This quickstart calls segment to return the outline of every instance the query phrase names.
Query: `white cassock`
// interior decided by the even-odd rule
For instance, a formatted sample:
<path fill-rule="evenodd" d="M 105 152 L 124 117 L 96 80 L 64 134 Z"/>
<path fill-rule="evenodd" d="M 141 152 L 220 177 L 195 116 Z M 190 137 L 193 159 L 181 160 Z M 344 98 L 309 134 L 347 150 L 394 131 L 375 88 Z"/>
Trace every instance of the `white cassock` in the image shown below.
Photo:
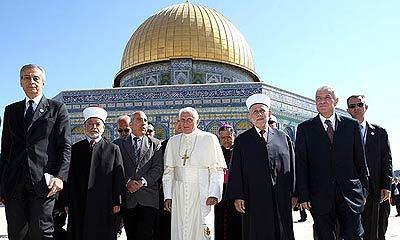
<path fill-rule="evenodd" d="M 197 129 L 189 134 L 179 134 L 170 138 L 167 145 L 164 157 L 165 163 L 165 168 L 163 178 L 164 199 L 172 199 L 171 224 L 171 239 L 178 240 L 195 240 L 214 239 L 214 207 L 205 205 L 208 197 L 214 197 L 221 201 L 222 195 L 224 176 L 224 169 L 226 169 L 226 165 L 222 151 L 217 137 L 213 134 Z"/>

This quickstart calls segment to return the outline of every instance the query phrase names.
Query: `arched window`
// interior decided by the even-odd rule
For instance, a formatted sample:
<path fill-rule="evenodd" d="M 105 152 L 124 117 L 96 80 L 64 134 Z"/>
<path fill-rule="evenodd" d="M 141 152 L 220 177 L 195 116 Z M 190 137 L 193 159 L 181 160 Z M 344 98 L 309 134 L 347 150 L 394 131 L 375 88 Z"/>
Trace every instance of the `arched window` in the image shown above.
<path fill-rule="evenodd" d="M 219 135 L 218 131 L 220 127 L 222 124 L 218 122 L 214 121 L 207 125 L 206 130 L 207 131 L 216 135 L 217 136 Z"/>

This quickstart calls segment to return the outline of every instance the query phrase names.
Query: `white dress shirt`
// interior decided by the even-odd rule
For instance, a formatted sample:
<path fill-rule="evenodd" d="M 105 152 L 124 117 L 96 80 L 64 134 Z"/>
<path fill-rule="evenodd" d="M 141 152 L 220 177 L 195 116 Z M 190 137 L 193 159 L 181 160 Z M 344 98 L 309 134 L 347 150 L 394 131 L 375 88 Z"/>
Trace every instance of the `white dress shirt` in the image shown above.
<path fill-rule="evenodd" d="M 328 118 L 323 117 L 320 113 L 319 115 L 320 119 L 324 127 L 325 131 L 327 131 L 328 126 L 325 122 L 325 120 L 329 120 L 331 121 L 333 130 L 335 131 L 336 120 L 336 116 L 335 113 L 333 114 Z"/>

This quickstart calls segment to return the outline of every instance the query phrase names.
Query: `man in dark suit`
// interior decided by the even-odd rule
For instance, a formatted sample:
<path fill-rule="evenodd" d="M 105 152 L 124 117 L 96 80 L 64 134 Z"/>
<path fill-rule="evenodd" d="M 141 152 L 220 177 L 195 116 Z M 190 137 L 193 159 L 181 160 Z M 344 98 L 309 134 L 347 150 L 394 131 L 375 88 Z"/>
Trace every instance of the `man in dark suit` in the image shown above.
<path fill-rule="evenodd" d="M 119 139 L 114 141 L 120 148 L 122 155 L 126 178 L 126 192 L 123 201 L 123 206 L 122 213 L 127 239 L 132 240 L 138 239 L 143 240 L 153 240 L 157 209 L 159 208 L 158 181 L 162 174 L 163 168 L 163 164 L 161 146 L 161 142 L 157 139 L 146 135 L 148 123 L 146 114 L 141 111 L 133 112 L 131 124 L 132 134 L 123 140 Z"/>
<path fill-rule="evenodd" d="M 396 217 L 399 217 L 400 215 L 400 183 L 398 178 L 396 177 L 394 177 L 393 182 L 391 186 L 391 190 L 392 194 L 391 201 L 392 205 L 396 207 L 396 211 L 397 211 Z"/>
<path fill-rule="evenodd" d="M 2 150 L 0 164 L 0 199 L 5 205 L 6 216 L 8 225 L 8 234 L 10 239 L 53 239 L 53 220 L 52 215 L 55 199 L 55 194 L 63 188 L 63 182 L 67 177 L 69 167 L 71 147 L 70 138 L 70 126 L 68 114 L 64 104 L 43 97 L 43 88 L 45 81 L 45 72 L 43 68 L 33 64 L 22 66 L 20 73 L 20 84 L 26 96 L 24 100 L 8 105 L 5 110 L 2 138 Z"/>
<path fill-rule="evenodd" d="M 131 118 L 127 115 L 123 115 L 119 117 L 118 116 L 117 123 L 117 127 L 118 137 L 122 139 L 124 139 L 129 136 L 130 136 L 131 130 L 130 126 Z"/>
<path fill-rule="evenodd" d="M 236 138 L 233 150 L 227 188 L 227 198 L 233 200 L 236 210 L 242 214 L 243 240 L 257 240 L 261 239 L 280 240 L 293 240 L 294 238 L 292 215 L 292 208 L 295 204 L 297 199 L 293 197 L 294 193 L 294 154 L 292 144 L 288 136 L 282 130 L 268 127 L 268 120 L 271 114 L 270 107 L 270 98 L 265 94 L 260 93 L 252 95 L 246 100 L 246 104 L 249 111 L 248 117 L 254 127 L 241 134 Z"/>
<path fill-rule="evenodd" d="M 319 113 L 317 116 L 300 124 L 297 129 L 297 134 L 295 147 L 296 163 L 296 173 L 297 191 L 301 207 L 310 210 L 314 220 L 316 233 L 319 239 L 327 240 L 338 239 L 335 233 L 336 219 L 340 228 L 340 237 L 346 239 L 362 239 L 363 233 L 361 222 L 361 215 L 368 192 L 368 172 L 358 123 L 352 119 L 337 115 L 335 111 L 338 99 L 333 88 L 325 86 L 316 90 L 316 107 Z"/>
<path fill-rule="evenodd" d="M 131 120 L 130 116 L 126 115 L 121 115 L 123 116 L 118 117 L 117 122 L 116 121 L 117 125 L 118 138 L 123 139 L 124 139 L 129 136 L 132 131 L 131 132 L 130 124 Z M 122 219 L 121 212 L 120 212 L 116 214 L 116 223 L 117 227 L 118 237 L 122 234 L 123 223 Z"/>
<path fill-rule="evenodd" d="M 364 240 L 371 240 L 384 239 L 384 233 L 384 231 L 380 231 L 383 235 L 381 238 L 378 237 L 378 228 L 387 229 L 387 226 L 379 226 L 380 207 L 380 203 L 388 201 L 390 197 L 390 190 L 393 172 L 392 171 L 392 160 L 390 147 L 387 133 L 385 129 L 379 126 L 366 121 L 365 116 L 368 106 L 364 95 L 352 95 L 347 100 L 348 113 L 355 119 L 357 120 L 360 126 L 362 141 L 365 148 L 365 154 L 370 176 L 370 190 L 362 216 L 362 221 L 365 233 L 364 236 Z M 382 221 L 382 223 L 387 223 L 387 218 L 386 221 Z"/>

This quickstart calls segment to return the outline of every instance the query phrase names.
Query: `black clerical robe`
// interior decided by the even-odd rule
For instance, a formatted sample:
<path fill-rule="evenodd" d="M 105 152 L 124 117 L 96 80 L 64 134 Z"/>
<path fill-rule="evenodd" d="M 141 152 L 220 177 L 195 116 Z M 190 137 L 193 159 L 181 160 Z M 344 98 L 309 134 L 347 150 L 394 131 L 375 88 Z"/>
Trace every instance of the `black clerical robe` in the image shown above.
<path fill-rule="evenodd" d="M 228 149 L 221 145 L 221 147 L 225 160 L 228 169 L 225 173 L 224 177 L 223 194 L 222 201 L 218 203 L 215 207 L 215 240 L 242 240 L 242 228 L 241 213 L 237 212 L 234 206 L 233 201 L 226 199 L 227 182 L 229 174 L 229 171 L 233 149 L 233 147 Z"/>
<path fill-rule="evenodd" d="M 72 146 L 71 159 L 67 188 L 67 205 L 69 209 L 68 226 L 68 231 L 69 239 L 74 240 L 109 240 L 117 238 L 115 223 L 115 217 L 112 211 L 113 206 L 121 205 L 121 197 L 122 192 L 125 187 L 124 176 L 121 153 L 118 146 L 106 140 L 102 139 L 91 149 L 88 141 L 86 139 L 76 143 Z"/>
<path fill-rule="evenodd" d="M 243 240 L 293 240 L 294 238 L 292 219 L 291 199 L 294 187 L 294 156 L 292 144 L 290 140 L 284 132 L 276 129 L 270 129 L 268 140 L 261 138 L 254 127 L 240 135 L 236 138 L 233 153 L 228 183 L 227 196 L 229 200 L 241 199 L 245 201 L 245 213 L 242 218 L 243 232 Z"/>

